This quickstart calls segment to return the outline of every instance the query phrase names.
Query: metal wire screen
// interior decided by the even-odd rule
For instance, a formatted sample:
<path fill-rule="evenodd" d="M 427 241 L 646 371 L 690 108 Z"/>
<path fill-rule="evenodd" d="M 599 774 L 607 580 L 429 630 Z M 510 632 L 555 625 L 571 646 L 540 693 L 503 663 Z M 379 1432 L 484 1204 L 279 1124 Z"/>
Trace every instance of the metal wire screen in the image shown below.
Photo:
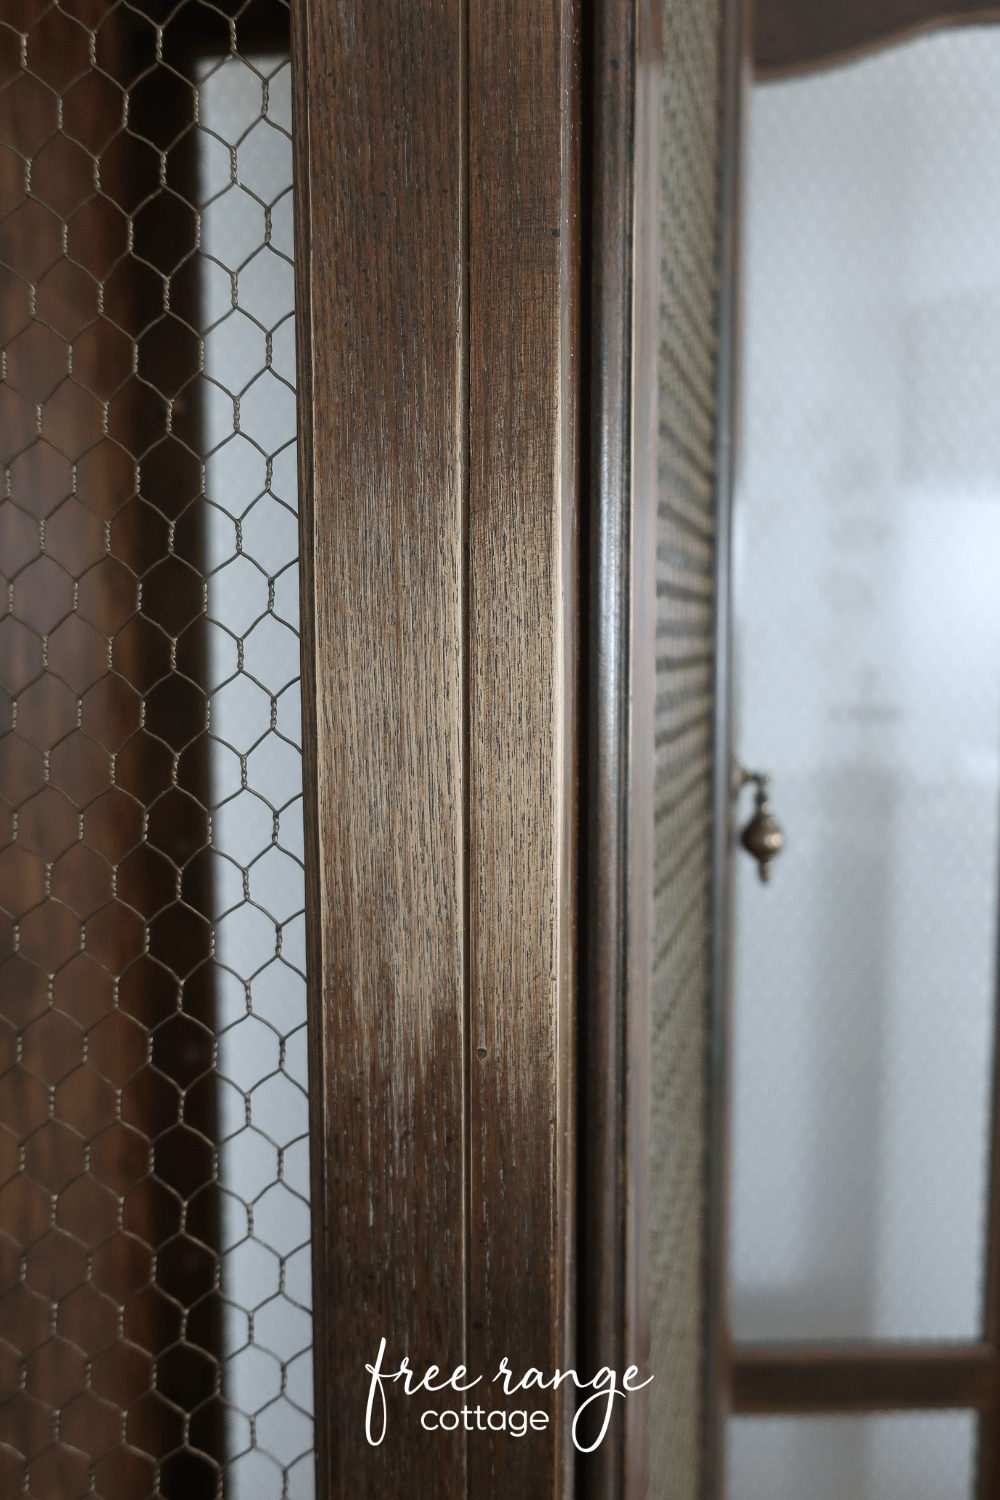
<path fill-rule="evenodd" d="M 0 569 L 0 763 L 2 952 L 0 956 L 0 1492 L 48 1499 L 311 1495 L 311 1356 L 300 746 L 288 13 L 280 0 L 229 8 L 154 0 L 7 0 L 0 23 Z"/>
<path fill-rule="evenodd" d="M 653 997 L 652 1278 L 651 1497 L 690 1500 L 699 1493 L 702 1353 L 707 1014 L 708 1010 L 713 734 L 715 399 L 717 288 L 720 9 L 714 0 L 666 0 L 663 12 L 665 73 L 662 106 L 662 236 L 659 378 L 659 514 L 657 568 L 655 855 L 655 939 Z"/>

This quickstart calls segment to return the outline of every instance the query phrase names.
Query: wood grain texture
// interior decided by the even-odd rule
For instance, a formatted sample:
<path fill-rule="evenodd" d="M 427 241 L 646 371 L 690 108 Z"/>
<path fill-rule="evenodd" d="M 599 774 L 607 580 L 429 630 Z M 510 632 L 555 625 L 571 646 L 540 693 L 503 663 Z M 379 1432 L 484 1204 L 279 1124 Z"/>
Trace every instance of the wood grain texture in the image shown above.
<path fill-rule="evenodd" d="M 310 929 L 317 1385 L 319 1492 L 325 1496 L 437 1496 L 447 1500 L 465 1493 L 465 1444 L 419 1430 L 420 1401 L 389 1392 L 389 1431 L 380 1447 L 365 1442 L 366 1372 L 386 1337 L 386 1367 L 436 1365 L 448 1371 L 465 1360 L 462 646 L 463 553 L 462 140 L 461 10 L 458 0 L 300 4 L 295 8 L 296 164 L 303 518 L 307 871 Z"/>
<path fill-rule="evenodd" d="M 586 1371 L 635 1364 L 644 1380 L 649 1373 L 650 990 L 652 937 L 656 467 L 659 267 L 659 112 L 662 81 L 659 6 L 608 0 L 594 11 L 590 440 L 586 705 L 587 759 L 581 814 L 585 828 L 586 935 L 584 944 L 581 1169 L 581 1365 Z M 590 1500 L 645 1494 L 648 1483 L 648 1391 L 628 1398 L 598 1450 L 579 1461 L 582 1491 Z"/>
<path fill-rule="evenodd" d="M 977 4 L 972 0 L 838 0 L 837 5 L 825 0 L 756 0 L 754 27 L 754 55 L 756 76 L 762 79 L 790 75 L 841 62 L 911 36 L 948 26 L 1000 21 L 1000 9 L 995 5 Z"/>
<path fill-rule="evenodd" d="M 588 1372 L 607 1365 L 621 1370 L 625 1345 L 627 1183 L 622 1159 L 628 1143 L 627 996 L 628 718 L 630 633 L 629 588 L 633 326 L 632 314 L 636 53 L 634 6 L 627 0 L 609 0 L 594 7 L 590 327 L 590 433 L 586 605 L 587 629 L 584 700 L 586 741 L 581 801 L 581 888 L 586 903 L 581 994 L 580 1346 L 580 1366 Z M 610 1500 L 621 1495 L 624 1482 L 624 1421 L 618 1412 L 602 1445 L 577 1463 L 585 1500 Z"/>
<path fill-rule="evenodd" d="M 404 7 L 300 0 L 294 29 L 305 706 L 307 863 L 311 988 L 317 1411 L 320 1493 L 336 1496 L 569 1495 L 569 1400 L 535 1389 L 507 1398 L 490 1380 L 505 1355 L 516 1375 L 572 1364 L 572 1212 L 576 516 L 576 43 L 572 5 L 464 7 L 456 0 L 415 0 Z M 389 1368 L 463 1365 L 484 1379 L 472 1399 L 443 1393 L 430 1402 L 389 1392 L 389 1434 L 377 1449 L 365 1443 L 366 1372 L 385 1335 Z M 486 1431 L 427 1434 L 417 1422 L 426 1406 L 461 1408 L 467 1398 L 486 1408 L 549 1410 L 558 1420 L 525 1440 Z"/>
<path fill-rule="evenodd" d="M 992 1344 L 891 1346 L 837 1344 L 805 1346 L 798 1345 L 738 1346 L 731 1353 L 732 1403 L 735 1413 L 800 1413 L 984 1407 L 995 1405 L 1000 1384 L 1000 1362 Z"/>
<path fill-rule="evenodd" d="M 638 6 L 636 34 L 636 105 L 634 230 L 631 314 L 633 326 L 629 581 L 630 623 L 627 908 L 627 1202 L 625 1250 L 626 1285 L 623 1365 L 636 1365 L 642 1382 L 653 1376 L 651 1342 L 652 983 L 654 944 L 654 879 L 655 841 L 658 476 L 660 323 L 658 318 L 661 266 L 661 110 L 663 91 L 661 8 L 656 3 Z M 651 1390 L 647 1387 L 626 1403 L 623 1495 L 629 1500 L 645 1500 L 650 1488 Z"/>
<path fill-rule="evenodd" d="M 573 4 L 472 0 L 469 17 L 469 378 L 470 382 L 469 603 L 470 1368 L 495 1370 L 505 1355 L 520 1372 L 533 1365 L 550 1376 L 573 1363 L 571 1327 L 573 1001 L 574 903 L 573 880 L 576 453 L 575 334 L 578 308 L 575 191 L 577 42 Z M 559 1393 L 534 1391 L 516 1404 L 550 1411 L 554 1421 L 530 1444 L 485 1434 L 470 1445 L 470 1494 L 543 1498 L 569 1494 L 568 1390 Z"/>

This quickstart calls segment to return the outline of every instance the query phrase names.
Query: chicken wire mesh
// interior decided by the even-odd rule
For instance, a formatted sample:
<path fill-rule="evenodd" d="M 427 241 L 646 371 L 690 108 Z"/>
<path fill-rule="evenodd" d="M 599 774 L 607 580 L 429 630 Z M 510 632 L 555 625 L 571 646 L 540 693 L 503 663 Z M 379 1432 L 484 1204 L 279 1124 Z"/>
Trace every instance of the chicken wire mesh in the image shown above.
<path fill-rule="evenodd" d="M 311 1351 L 300 741 L 290 123 L 287 11 L 279 0 L 236 7 L 8 0 L 0 24 L 0 463 L 0 639 L 1 954 L 0 959 L 0 1391 L 0 1490 L 39 1498 L 311 1495 Z"/>

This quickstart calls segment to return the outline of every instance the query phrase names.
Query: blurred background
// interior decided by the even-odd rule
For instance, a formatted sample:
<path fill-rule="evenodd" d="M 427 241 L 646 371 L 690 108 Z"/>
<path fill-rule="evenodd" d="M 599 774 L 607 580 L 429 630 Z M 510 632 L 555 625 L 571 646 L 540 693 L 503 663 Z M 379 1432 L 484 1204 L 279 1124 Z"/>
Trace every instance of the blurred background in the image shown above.
<path fill-rule="evenodd" d="M 1000 755 L 1000 31 L 975 26 L 904 41 L 867 58 L 752 87 L 748 123 L 741 457 L 733 520 L 737 752 L 742 765 L 772 773 L 771 801 L 788 843 L 766 887 L 742 854 L 737 861 L 730 1263 L 730 1324 L 736 1341 L 976 1341 L 984 1336 L 994 1092 Z M 733 1500 L 972 1495 L 979 1425 L 973 1412 L 812 1418 L 741 1416 L 730 1423 L 728 1488 Z"/>

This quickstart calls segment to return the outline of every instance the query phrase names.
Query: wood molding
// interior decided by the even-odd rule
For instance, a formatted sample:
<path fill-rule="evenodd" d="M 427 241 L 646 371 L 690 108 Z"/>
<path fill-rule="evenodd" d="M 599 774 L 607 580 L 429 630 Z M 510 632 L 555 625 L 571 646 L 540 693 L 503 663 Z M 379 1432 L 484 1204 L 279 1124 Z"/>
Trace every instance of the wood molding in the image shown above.
<path fill-rule="evenodd" d="M 967 0 L 838 0 L 837 5 L 817 0 L 756 0 L 754 24 L 754 57 L 756 78 L 763 80 L 806 72 L 849 60 L 914 35 L 956 25 L 995 22 L 1000 19 L 1000 7 Z"/>
<path fill-rule="evenodd" d="M 990 1344 L 940 1345 L 837 1344 L 821 1345 L 736 1346 L 731 1353 L 732 1410 L 737 1413 L 790 1413 L 984 1407 L 995 1405 L 1000 1387 L 1000 1362 L 996 1348 Z"/>
<path fill-rule="evenodd" d="M 405 1481 L 409 1493 L 457 1500 L 467 1490 L 464 1444 L 432 1441 L 419 1429 L 420 1404 L 390 1399 L 386 1438 L 377 1448 L 365 1439 L 366 1371 L 386 1337 L 386 1369 L 396 1370 L 404 1354 L 421 1373 L 432 1363 L 449 1372 L 466 1361 L 466 1261 L 463 724 L 463 575 L 466 400 L 462 316 L 464 119 L 460 0 L 443 5 L 300 4 L 293 9 L 299 390 L 305 800 L 318 1487 L 323 1496 L 387 1496 Z"/>
<path fill-rule="evenodd" d="M 661 65 L 658 5 L 609 0 L 595 7 L 592 61 L 593 139 L 591 213 L 589 492 L 586 583 L 585 798 L 581 811 L 587 912 L 583 956 L 580 1364 L 587 1372 L 636 1364 L 645 1378 L 649 1361 L 649 1292 L 650 982 L 652 895 L 651 816 L 652 805 L 655 602 L 655 543 L 658 321 L 648 313 L 659 304 L 659 130 Z M 648 1481 L 648 1403 L 642 1395 L 633 1396 L 599 1448 L 580 1463 L 582 1490 L 589 1500 L 645 1494 Z"/>
<path fill-rule="evenodd" d="M 310 975 L 316 1385 L 319 1492 L 326 1496 L 565 1496 L 571 1491 L 570 1394 L 539 1391 L 507 1404 L 547 1410 L 551 1425 L 525 1443 L 482 1430 L 446 1441 L 418 1425 L 427 1404 L 455 1409 L 467 1398 L 389 1399 L 389 1433 L 378 1448 L 365 1441 L 366 1370 L 385 1336 L 387 1368 L 465 1365 L 486 1408 L 504 1403 L 491 1379 L 504 1355 L 517 1372 L 573 1365 L 576 529 L 577 525 L 578 39 L 570 0 L 543 9 L 515 0 L 504 8 L 460 0 L 299 0 L 293 10 L 303 587 L 307 909 Z"/>
<path fill-rule="evenodd" d="M 530 0 L 472 0 L 468 36 L 468 466 L 467 727 L 469 1254 L 469 1369 L 494 1371 L 505 1355 L 513 1366 L 564 1369 L 574 1362 L 575 982 L 576 679 L 577 637 L 579 225 L 579 40 L 574 6 L 567 0 L 540 8 Z M 529 1444 L 478 1433 L 468 1449 L 471 1495 L 565 1496 L 570 1495 L 572 1388 L 532 1394 L 532 1406 L 549 1409 L 553 1425 Z"/>

